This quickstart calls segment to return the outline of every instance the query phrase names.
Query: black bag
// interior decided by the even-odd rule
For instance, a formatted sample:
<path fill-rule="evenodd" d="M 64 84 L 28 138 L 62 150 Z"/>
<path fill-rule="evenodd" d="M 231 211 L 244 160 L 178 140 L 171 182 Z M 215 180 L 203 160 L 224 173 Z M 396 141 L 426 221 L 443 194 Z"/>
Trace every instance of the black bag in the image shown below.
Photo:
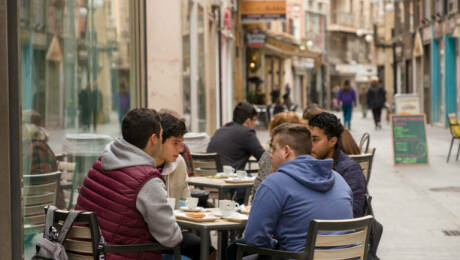
<path fill-rule="evenodd" d="M 49 206 L 47 212 L 46 216 L 44 233 L 43 238 L 40 238 L 37 242 L 35 255 L 32 258 L 32 260 L 46 259 L 59 260 L 69 260 L 64 247 L 63 243 L 67 237 L 68 233 L 72 227 L 76 218 L 82 212 L 80 211 L 71 210 L 68 215 L 59 233 L 54 226 L 54 214 L 56 210 L 56 206 Z"/>

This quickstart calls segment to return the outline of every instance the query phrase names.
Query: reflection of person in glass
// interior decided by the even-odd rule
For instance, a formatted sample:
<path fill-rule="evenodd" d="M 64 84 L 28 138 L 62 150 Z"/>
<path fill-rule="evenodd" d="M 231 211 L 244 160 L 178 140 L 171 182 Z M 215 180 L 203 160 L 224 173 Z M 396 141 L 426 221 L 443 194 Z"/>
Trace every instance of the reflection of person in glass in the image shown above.
<path fill-rule="evenodd" d="M 24 161 L 23 168 L 25 174 L 42 174 L 57 171 L 57 161 L 54 153 L 48 144 L 48 133 L 42 126 L 40 114 L 33 110 L 27 110 L 23 112 L 23 137 Z M 59 190 L 56 203 L 59 208 L 63 208 L 65 206 L 64 197 L 62 190 Z"/>
<path fill-rule="evenodd" d="M 93 83 L 94 88 L 93 89 L 91 93 L 91 101 L 92 108 L 91 106 L 93 125 L 95 133 L 97 129 L 98 117 L 99 114 L 102 110 L 102 95 L 100 91 L 95 83 Z"/>
<path fill-rule="evenodd" d="M 122 121 L 123 117 L 130 109 L 130 99 L 129 86 L 127 80 L 123 80 L 120 86 L 118 97 L 119 106 L 118 113 L 118 117 L 120 124 Z"/>
<path fill-rule="evenodd" d="M 84 130 L 88 131 L 90 127 L 91 119 L 91 93 L 90 84 L 88 84 L 84 89 L 80 90 L 79 94 L 78 95 L 79 115 L 79 119 L 80 127 Z"/>

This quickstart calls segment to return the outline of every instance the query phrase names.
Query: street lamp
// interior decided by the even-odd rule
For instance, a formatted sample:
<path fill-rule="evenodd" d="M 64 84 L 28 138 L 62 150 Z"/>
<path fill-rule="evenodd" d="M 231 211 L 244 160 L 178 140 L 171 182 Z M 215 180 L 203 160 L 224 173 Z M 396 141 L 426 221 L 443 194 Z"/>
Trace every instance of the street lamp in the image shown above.
<path fill-rule="evenodd" d="M 389 3 L 385 5 L 385 10 L 388 12 L 393 12 L 394 10 L 394 5 L 391 3 Z"/>
<path fill-rule="evenodd" d="M 372 43 L 373 37 L 373 36 L 369 34 L 368 33 L 365 37 L 366 42 L 370 43 L 371 41 Z"/>
<path fill-rule="evenodd" d="M 309 49 L 310 51 L 313 46 L 313 43 L 310 39 L 309 42 L 308 40 L 306 44 L 308 49 Z"/>
<path fill-rule="evenodd" d="M 365 32 L 361 29 L 357 29 L 356 31 L 356 35 L 359 37 L 361 37 L 364 33 Z"/>

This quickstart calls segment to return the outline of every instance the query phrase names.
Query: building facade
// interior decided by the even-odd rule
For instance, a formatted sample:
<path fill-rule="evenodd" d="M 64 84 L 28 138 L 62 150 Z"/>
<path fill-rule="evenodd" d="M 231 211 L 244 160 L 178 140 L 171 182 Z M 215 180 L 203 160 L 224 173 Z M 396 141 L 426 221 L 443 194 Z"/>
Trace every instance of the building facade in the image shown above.
<path fill-rule="evenodd" d="M 459 2 L 452 0 L 445 1 L 429 0 L 422 1 L 404 0 L 394 2 L 394 34 L 392 40 L 395 47 L 395 53 L 396 59 L 394 63 L 396 82 L 395 93 L 414 93 L 420 97 L 422 112 L 426 114 L 428 123 L 440 126 L 447 126 L 447 115 L 451 113 L 458 113 L 460 101 L 459 95 L 460 85 L 460 80 L 457 76 L 459 69 L 459 47 L 460 27 L 458 23 L 459 13 Z"/>

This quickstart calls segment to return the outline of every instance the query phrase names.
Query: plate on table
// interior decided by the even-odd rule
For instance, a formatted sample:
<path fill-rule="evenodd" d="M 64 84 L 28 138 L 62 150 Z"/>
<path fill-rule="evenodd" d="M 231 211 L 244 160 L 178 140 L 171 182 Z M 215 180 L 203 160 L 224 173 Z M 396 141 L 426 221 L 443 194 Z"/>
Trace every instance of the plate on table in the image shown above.
<path fill-rule="evenodd" d="M 247 177 L 239 178 L 231 177 L 233 178 L 229 178 L 225 180 L 225 182 L 230 183 L 250 183 L 254 181 L 255 179 L 255 177 Z"/>
<path fill-rule="evenodd" d="M 207 213 L 193 212 L 187 212 L 175 211 L 174 214 L 175 212 L 176 219 L 180 219 L 189 221 L 198 222 L 212 222 L 220 218 L 217 217 Z"/>
<path fill-rule="evenodd" d="M 180 210 L 184 212 L 200 212 L 204 210 L 204 208 L 202 207 L 198 207 L 191 209 L 185 206 L 181 206 L 183 207 L 180 207 Z"/>
<path fill-rule="evenodd" d="M 249 215 L 250 210 L 251 206 L 249 205 L 245 206 L 247 205 L 240 205 L 238 208 L 239 212 L 243 214 Z"/>
<path fill-rule="evenodd" d="M 223 216 L 222 218 L 229 221 L 241 223 L 244 223 L 248 221 L 248 215 L 238 213 L 234 213 L 234 214 L 227 216 Z"/>

